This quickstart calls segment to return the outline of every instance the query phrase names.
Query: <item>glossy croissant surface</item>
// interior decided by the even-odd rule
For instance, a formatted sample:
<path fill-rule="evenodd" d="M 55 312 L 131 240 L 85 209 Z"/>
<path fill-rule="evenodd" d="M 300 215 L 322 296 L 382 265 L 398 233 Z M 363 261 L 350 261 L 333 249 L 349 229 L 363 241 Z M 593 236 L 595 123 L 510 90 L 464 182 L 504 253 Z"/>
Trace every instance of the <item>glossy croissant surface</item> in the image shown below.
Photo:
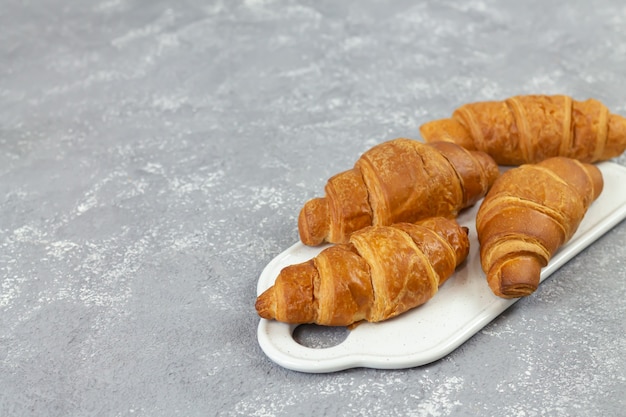
<path fill-rule="evenodd" d="M 414 223 L 401 223 L 388 226 L 371 226 L 355 232 L 348 243 L 334 245 L 324 249 L 313 259 L 302 263 L 285 267 L 279 274 L 273 286 L 262 293 L 257 299 L 255 307 L 261 317 L 288 323 L 313 323 L 332 326 L 347 326 L 361 321 L 378 322 L 394 317 L 426 302 L 436 294 L 440 285 L 453 274 L 457 266 L 465 260 L 469 251 L 468 229 L 460 226 L 455 220 L 438 217 L 425 219 Z"/>
<path fill-rule="evenodd" d="M 427 122 L 420 127 L 420 132 L 425 142 L 450 141 L 471 150 L 478 150 L 488 153 L 499 165 L 519 165 L 525 163 L 535 163 L 551 157 L 563 156 L 589 163 L 606 160 L 618 156 L 626 150 L 626 118 L 616 114 L 611 114 L 606 106 L 598 100 L 592 99 L 577 101 L 566 95 L 520 95 L 500 101 L 486 101 L 465 104 L 454 111 L 452 117 Z"/>
<path fill-rule="evenodd" d="M 358 159 L 353 168 L 330 178 L 325 187 L 325 197 L 311 199 L 306 202 L 299 214 L 298 227 L 300 238 L 304 244 L 314 246 L 324 242 L 345 243 L 353 232 L 371 225 L 388 225 L 400 222 L 414 222 L 423 218 L 436 216 L 455 217 L 459 211 L 474 204 L 484 196 L 493 182 L 499 175 L 499 170 L 492 158 L 482 152 L 469 151 L 455 144 L 444 142 L 426 144 L 412 139 L 398 138 L 378 145 L 368 150 Z"/>
<path fill-rule="evenodd" d="M 495 182 L 479 208 L 476 219 L 476 225 L 480 249 L 481 264 L 492 292 L 503 298 L 516 298 L 532 294 L 539 285 L 541 269 L 546 266 L 555 252 L 573 236 L 592 202 L 597 199 L 603 188 L 603 179 L 600 171 L 595 165 L 582 163 L 570 158 L 554 157 L 535 164 L 526 164 L 507 171 Z"/>

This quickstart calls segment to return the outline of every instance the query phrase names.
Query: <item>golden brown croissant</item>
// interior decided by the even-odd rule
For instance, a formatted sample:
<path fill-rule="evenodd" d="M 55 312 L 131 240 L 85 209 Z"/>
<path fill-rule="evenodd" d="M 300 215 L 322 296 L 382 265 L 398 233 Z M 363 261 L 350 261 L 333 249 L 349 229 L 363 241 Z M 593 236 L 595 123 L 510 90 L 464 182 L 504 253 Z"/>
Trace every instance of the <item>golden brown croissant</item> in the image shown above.
<path fill-rule="evenodd" d="M 323 250 L 313 259 L 303 263 L 289 266 L 281 270 L 274 284 L 257 298 L 256 309 L 261 317 L 289 323 L 313 323 L 332 326 L 347 326 L 360 321 L 378 322 L 395 316 L 424 303 L 436 294 L 439 287 L 468 255 L 469 249 L 468 229 L 462 227 L 454 220 L 439 217 L 425 219 L 415 223 L 401 223 L 390 226 L 370 226 L 352 234 L 349 243 L 331 246 Z"/>
<path fill-rule="evenodd" d="M 539 284 L 541 268 L 545 266 L 557 250 L 573 236 L 591 203 L 598 197 L 604 187 L 601 171 L 594 165 L 563 157 L 553 157 L 536 164 L 527 164 L 507 171 L 494 183 L 478 210 L 476 221 L 482 267 L 486 274 L 488 283 L 494 294 L 506 298 L 516 298 L 532 294 Z"/>
<path fill-rule="evenodd" d="M 565 95 L 528 95 L 511 97 L 503 101 L 489 101 L 466 104 L 455 110 L 451 118 L 436 120 L 423 124 L 420 128 L 421 135 L 426 142 L 441 141 L 450 141 L 472 150 L 480 150 L 489 154 L 499 165 L 518 165 L 524 163 L 535 163 L 550 157 L 563 156 L 590 163 L 609 159 L 619 155 L 626 149 L 626 118 L 616 114 L 611 114 L 605 105 L 594 99 L 583 101 L 577 101 Z"/>
<path fill-rule="evenodd" d="M 498 167 L 489 156 L 481 152 L 471 152 L 457 145 L 446 142 L 425 144 L 415 140 L 400 138 L 377 145 L 366 152 L 357 161 L 354 168 L 336 175 L 329 179 L 325 188 L 326 197 L 309 200 L 299 213 L 298 226 L 301 241 L 307 245 L 318 245 L 323 242 L 345 243 L 352 232 L 371 225 L 387 225 L 400 222 L 413 222 L 422 218 L 435 216 L 454 217 L 461 209 L 471 206 L 484 196 L 492 183 L 499 175 Z"/>

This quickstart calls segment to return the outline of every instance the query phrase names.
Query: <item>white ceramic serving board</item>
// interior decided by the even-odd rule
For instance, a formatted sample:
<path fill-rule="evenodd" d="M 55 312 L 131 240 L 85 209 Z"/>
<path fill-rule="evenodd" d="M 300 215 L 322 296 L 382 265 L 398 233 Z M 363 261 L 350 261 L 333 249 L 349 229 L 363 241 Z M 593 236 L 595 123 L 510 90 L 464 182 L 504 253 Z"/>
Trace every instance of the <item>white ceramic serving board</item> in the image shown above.
<path fill-rule="evenodd" d="M 470 252 L 467 260 L 427 303 L 393 319 L 379 323 L 364 323 L 351 330 L 341 343 L 327 348 L 311 348 L 299 344 L 292 335 L 297 326 L 261 319 L 258 329 L 258 339 L 260 346 L 269 358 L 283 367 L 294 370 L 313 373 L 331 372 L 356 367 L 363 367 L 387 369 L 413 367 L 426 364 L 441 358 L 454 350 L 519 299 L 507 300 L 494 296 L 488 286 L 480 264 L 474 219 L 480 203 L 462 213 L 457 221 L 470 229 Z M 626 168 L 611 162 L 597 164 L 604 176 L 604 191 L 589 209 L 573 238 L 557 252 L 547 267 L 542 270 L 542 281 L 626 217 Z M 273 284 L 282 267 L 311 259 L 325 247 L 309 247 L 296 243 L 272 260 L 263 271 L 259 279 L 257 289 L 258 295 Z"/>

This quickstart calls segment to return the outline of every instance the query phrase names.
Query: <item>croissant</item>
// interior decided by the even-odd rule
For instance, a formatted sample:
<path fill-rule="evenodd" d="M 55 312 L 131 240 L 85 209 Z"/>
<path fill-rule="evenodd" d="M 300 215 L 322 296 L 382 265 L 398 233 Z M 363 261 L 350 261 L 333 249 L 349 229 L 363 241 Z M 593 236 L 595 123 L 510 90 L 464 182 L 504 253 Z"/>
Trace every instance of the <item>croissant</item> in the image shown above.
<path fill-rule="evenodd" d="M 420 132 L 425 142 L 442 141 L 450 141 L 472 150 L 478 150 L 488 153 L 499 165 L 519 165 L 525 163 L 536 163 L 550 157 L 563 156 L 590 163 L 609 159 L 620 155 L 626 148 L 626 118 L 616 114 L 611 114 L 605 105 L 594 99 L 583 101 L 577 101 L 565 95 L 527 95 L 511 97 L 503 101 L 488 101 L 465 104 L 454 111 L 452 117 L 428 122 L 420 126 Z"/>
<path fill-rule="evenodd" d="M 423 218 L 436 216 L 453 217 L 463 208 L 471 206 L 484 196 L 492 183 L 499 175 L 499 170 L 492 158 L 481 152 L 471 152 L 457 145 L 445 142 L 426 144 L 415 140 L 399 138 L 375 146 L 363 154 L 351 169 L 331 177 L 325 187 L 325 197 L 312 199 L 306 202 L 299 214 L 298 228 L 301 241 L 306 245 L 315 246 L 324 242 L 345 243 L 352 232 L 371 225 L 387 225 L 400 222 L 413 222 Z"/>
<path fill-rule="evenodd" d="M 497 179 L 479 207 L 476 218 L 476 226 L 480 249 L 481 265 L 487 276 L 488 284 L 495 295 L 505 298 L 516 298 L 532 294 L 539 285 L 541 268 L 547 265 L 554 253 L 571 238 L 577 229 L 591 203 L 599 196 L 603 187 L 603 176 L 596 166 L 565 157 L 553 157 L 536 164 L 527 164 L 511 169 Z"/>
<path fill-rule="evenodd" d="M 414 223 L 400 223 L 389 226 L 369 226 L 352 234 L 348 243 L 331 246 L 323 250 L 312 260 L 283 268 L 273 285 L 258 297 L 255 306 L 258 313 L 262 318 L 295 324 L 308 323 L 331 326 L 348 326 L 361 321 L 378 322 L 391 318 L 422 304 L 434 296 L 440 286 L 467 256 L 469 251 L 468 229 L 460 226 L 455 220 L 438 217 L 425 219 Z"/>

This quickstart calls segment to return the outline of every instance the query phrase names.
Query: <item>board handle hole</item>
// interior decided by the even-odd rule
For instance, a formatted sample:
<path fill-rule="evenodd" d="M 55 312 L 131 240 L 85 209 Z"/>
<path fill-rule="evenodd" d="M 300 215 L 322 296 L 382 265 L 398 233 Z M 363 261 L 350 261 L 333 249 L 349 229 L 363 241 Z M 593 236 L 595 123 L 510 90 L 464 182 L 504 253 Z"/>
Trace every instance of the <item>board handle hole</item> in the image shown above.
<path fill-rule="evenodd" d="M 324 326 L 313 324 L 302 324 L 295 328 L 292 335 L 293 339 L 299 344 L 308 348 L 321 349 L 329 348 L 341 344 L 347 337 L 350 331 L 346 327 L 338 326 Z"/>

